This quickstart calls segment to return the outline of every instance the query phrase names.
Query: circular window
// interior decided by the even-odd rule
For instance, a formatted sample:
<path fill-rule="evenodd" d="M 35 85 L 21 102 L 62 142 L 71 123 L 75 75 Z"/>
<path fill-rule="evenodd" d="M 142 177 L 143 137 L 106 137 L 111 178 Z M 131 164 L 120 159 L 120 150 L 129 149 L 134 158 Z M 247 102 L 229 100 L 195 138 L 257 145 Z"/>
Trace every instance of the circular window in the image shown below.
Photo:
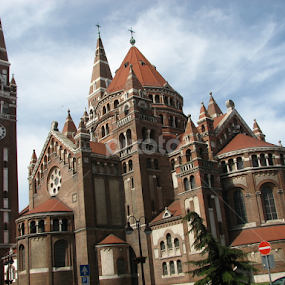
<path fill-rule="evenodd" d="M 61 172 L 59 168 L 58 167 L 54 167 L 50 172 L 48 180 L 48 190 L 50 195 L 52 196 L 56 196 L 58 193 L 60 189 L 61 185 Z"/>

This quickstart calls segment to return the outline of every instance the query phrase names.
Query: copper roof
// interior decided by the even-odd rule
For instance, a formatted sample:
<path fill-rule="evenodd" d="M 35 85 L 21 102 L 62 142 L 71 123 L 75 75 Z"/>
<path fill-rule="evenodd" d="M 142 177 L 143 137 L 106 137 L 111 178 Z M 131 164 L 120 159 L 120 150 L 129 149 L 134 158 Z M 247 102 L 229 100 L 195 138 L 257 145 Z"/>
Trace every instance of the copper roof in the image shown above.
<path fill-rule="evenodd" d="M 285 225 L 274 225 L 266 227 L 254 228 L 244 229 L 240 231 L 237 231 L 229 232 L 230 242 L 231 240 L 231 246 L 235 246 L 248 244 L 259 243 L 262 241 L 269 241 L 284 240 L 285 238 Z"/>
<path fill-rule="evenodd" d="M 159 221 L 163 221 L 167 222 L 171 217 L 176 217 L 181 216 L 180 200 L 176 200 L 173 202 L 167 208 L 167 210 L 171 212 L 172 216 L 168 218 L 163 218 L 163 213 L 164 215 L 165 210 L 160 213 L 156 218 L 151 221 L 151 223 L 157 222 Z"/>
<path fill-rule="evenodd" d="M 272 144 L 271 144 L 252 137 L 242 134 L 238 134 L 216 155 L 218 155 L 232 151 L 248 148 L 257 147 L 271 147 L 276 145 Z"/>
<path fill-rule="evenodd" d="M 117 71 L 115 76 L 107 89 L 109 93 L 116 92 L 114 91 L 122 90 L 125 86 L 129 73 L 129 66 L 132 65 L 132 68 L 138 79 L 143 86 L 154 86 L 163 87 L 167 82 L 157 71 L 137 48 L 133 46 L 129 51 L 122 63 L 120 67 Z"/>
<path fill-rule="evenodd" d="M 53 197 L 48 200 L 40 205 L 36 207 L 30 211 L 24 214 L 25 215 L 33 214 L 38 213 L 58 212 L 72 212 L 72 210 L 64 204 L 57 198 L 55 197 Z"/>
<path fill-rule="evenodd" d="M 104 239 L 100 242 L 97 244 L 101 245 L 116 244 L 127 244 L 127 243 L 119 238 L 112 234 L 109 235 Z"/>

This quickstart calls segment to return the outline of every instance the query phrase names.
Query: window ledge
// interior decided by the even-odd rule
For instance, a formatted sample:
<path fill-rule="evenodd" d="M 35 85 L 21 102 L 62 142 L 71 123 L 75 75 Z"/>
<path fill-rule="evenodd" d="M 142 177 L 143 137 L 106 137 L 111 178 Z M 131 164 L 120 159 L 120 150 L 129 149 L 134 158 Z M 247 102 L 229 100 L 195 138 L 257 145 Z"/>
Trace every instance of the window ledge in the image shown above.
<path fill-rule="evenodd" d="M 64 271 L 71 271 L 72 269 L 72 267 L 71 266 L 67 266 L 65 267 L 53 267 L 52 270 L 53 272 Z"/>
<path fill-rule="evenodd" d="M 284 222 L 284 219 L 276 219 L 274 220 L 267 220 L 266 222 L 261 224 L 261 226 L 265 226 L 275 224 L 284 224 L 285 220 Z"/>

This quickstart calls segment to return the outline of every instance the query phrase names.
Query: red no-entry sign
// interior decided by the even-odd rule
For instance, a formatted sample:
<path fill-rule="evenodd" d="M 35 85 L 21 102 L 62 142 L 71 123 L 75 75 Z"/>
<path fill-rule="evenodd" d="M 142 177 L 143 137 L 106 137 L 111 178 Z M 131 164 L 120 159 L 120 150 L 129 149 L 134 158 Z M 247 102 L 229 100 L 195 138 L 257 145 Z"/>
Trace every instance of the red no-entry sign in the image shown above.
<path fill-rule="evenodd" d="M 259 252 L 264 255 L 266 255 L 270 253 L 271 249 L 271 244 L 270 246 L 269 242 L 265 241 L 261 241 L 263 242 L 260 242 L 259 247 Z"/>

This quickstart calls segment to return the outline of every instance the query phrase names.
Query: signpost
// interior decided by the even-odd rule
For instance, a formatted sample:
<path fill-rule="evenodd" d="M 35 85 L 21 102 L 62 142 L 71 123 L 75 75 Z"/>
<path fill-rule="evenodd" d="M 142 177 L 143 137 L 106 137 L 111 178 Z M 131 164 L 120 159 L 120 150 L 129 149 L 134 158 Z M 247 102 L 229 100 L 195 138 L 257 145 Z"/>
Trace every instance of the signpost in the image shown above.
<path fill-rule="evenodd" d="M 270 283 L 270 285 L 272 285 L 272 282 L 270 272 L 270 268 L 268 258 L 268 254 L 270 253 L 271 249 L 271 245 L 266 241 L 262 241 L 261 243 L 260 241 L 259 248 L 259 252 L 264 255 L 265 255 L 266 259 L 266 264 L 268 271 Z"/>
<path fill-rule="evenodd" d="M 82 282 L 82 284 L 90 285 L 90 269 L 89 265 L 80 265 L 80 274 Z"/>

